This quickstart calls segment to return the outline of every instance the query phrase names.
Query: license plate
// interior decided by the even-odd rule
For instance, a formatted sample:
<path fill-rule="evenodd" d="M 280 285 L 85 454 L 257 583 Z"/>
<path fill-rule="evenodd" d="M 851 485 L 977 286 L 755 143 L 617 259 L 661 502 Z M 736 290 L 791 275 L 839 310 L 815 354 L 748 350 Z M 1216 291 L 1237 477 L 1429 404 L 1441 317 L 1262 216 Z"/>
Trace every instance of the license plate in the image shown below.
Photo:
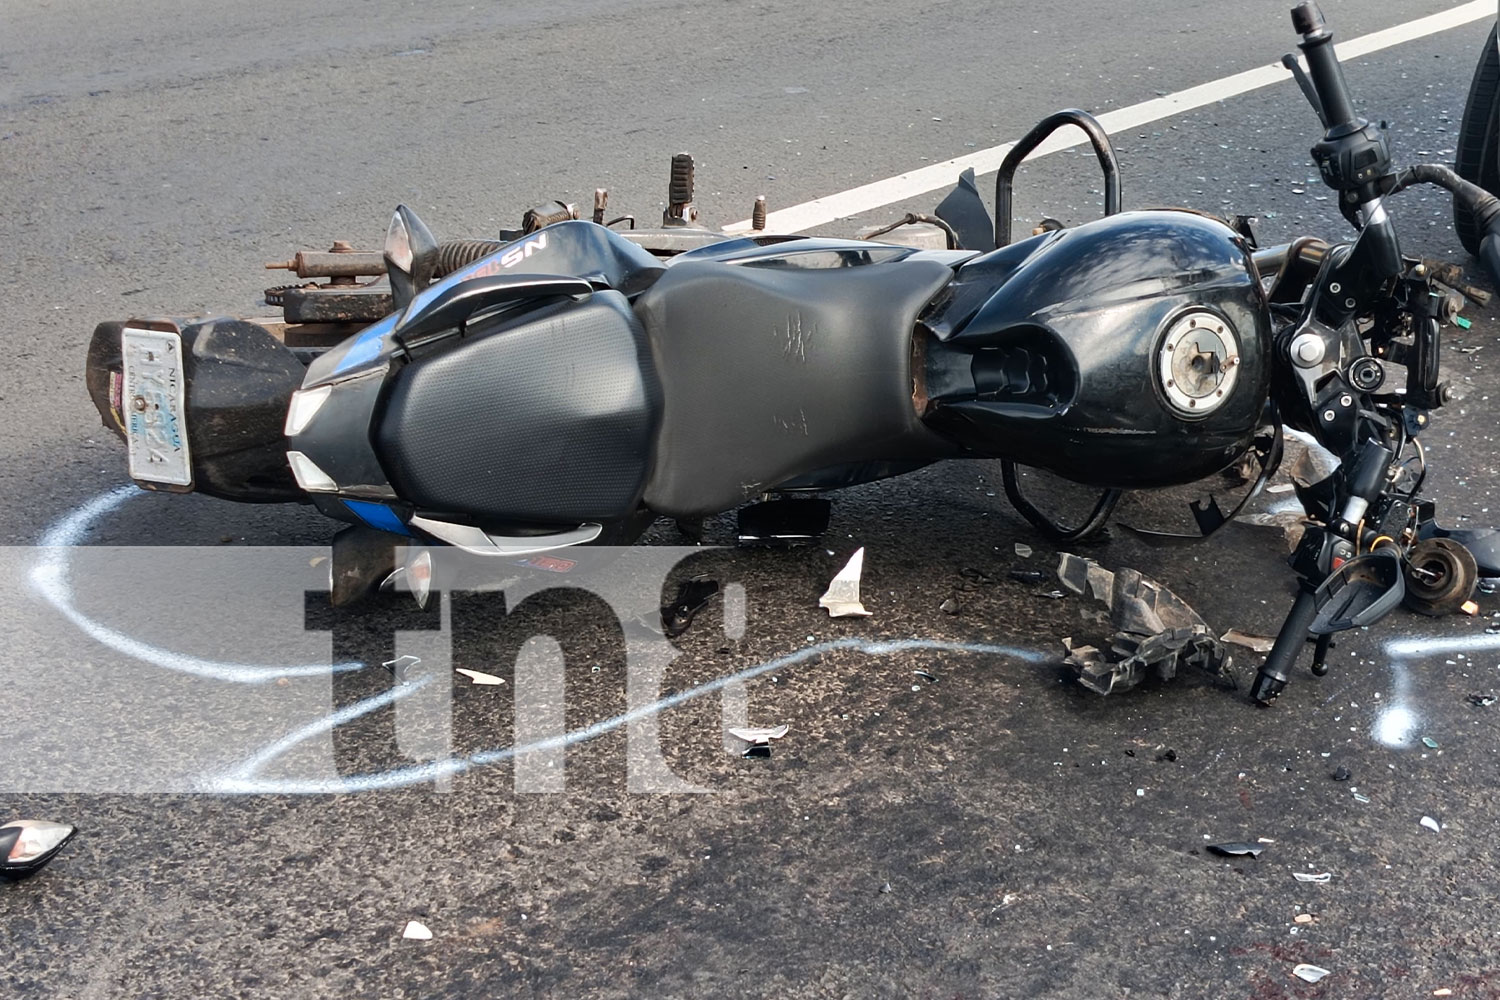
<path fill-rule="evenodd" d="M 191 488 L 193 480 L 187 434 L 181 337 L 179 333 L 126 327 L 122 333 L 123 378 L 121 408 L 128 447 L 129 476 L 136 481 Z"/>

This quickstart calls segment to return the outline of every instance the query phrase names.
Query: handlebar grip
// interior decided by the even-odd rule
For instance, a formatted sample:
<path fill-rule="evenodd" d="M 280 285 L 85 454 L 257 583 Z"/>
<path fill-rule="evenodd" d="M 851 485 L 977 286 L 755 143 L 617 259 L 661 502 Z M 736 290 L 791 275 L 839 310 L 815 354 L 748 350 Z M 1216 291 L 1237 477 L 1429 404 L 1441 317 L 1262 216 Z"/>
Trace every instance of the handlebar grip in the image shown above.
<path fill-rule="evenodd" d="M 1292 10 L 1293 26 L 1302 37 L 1299 47 L 1304 53 L 1313 85 L 1317 93 L 1328 128 L 1332 130 L 1345 126 L 1358 126 L 1358 122 L 1341 68 L 1332 45 L 1333 35 L 1327 27 L 1320 9 L 1310 0 L 1306 0 Z"/>
<path fill-rule="evenodd" d="M 1317 612 L 1314 594 L 1303 587 L 1299 593 L 1279 632 L 1271 650 L 1259 671 L 1251 690 L 1252 699 L 1266 705 L 1275 698 L 1286 685 L 1290 671 L 1304 647 Z"/>

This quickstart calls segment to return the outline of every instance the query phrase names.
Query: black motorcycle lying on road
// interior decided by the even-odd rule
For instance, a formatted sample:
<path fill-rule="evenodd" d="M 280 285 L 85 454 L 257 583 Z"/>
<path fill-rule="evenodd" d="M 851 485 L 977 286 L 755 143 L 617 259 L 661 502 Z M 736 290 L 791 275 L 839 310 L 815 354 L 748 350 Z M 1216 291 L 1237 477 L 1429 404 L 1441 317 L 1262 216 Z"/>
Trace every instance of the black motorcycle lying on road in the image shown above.
<path fill-rule="evenodd" d="M 1439 376 L 1440 332 L 1468 298 L 1486 300 L 1453 266 L 1404 255 L 1383 199 L 1419 182 L 1453 192 L 1461 222 L 1492 274 L 1500 275 L 1500 201 L 1442 165 L 1394 166 L 1384 132 L 1356 116 L 1321 13 L 1308 2 L 1292 11 L 1307 69 L 1287 58 L 1326 131 L 1311 153 L 1357 235 L 1349 244 L 1310 238 L 1258 249 L 1248 226 L 1185 210 L 1121 212 L 1118 171 L 1107 135 L 1082 111 L 1054 114 L 1019 142 L 998 173 L 994 222 L 968 175 L 928 221 L 947 234 L 947 248 L 752 232 L 736 238 L 694 226 L 691 159 L 674 159 L 670 202 L 660 229 L 617 229 L 601 190 L 590 222 L 565 205 L 541 206 L 502 239 L 438 243 L 408 207 L 396 210 L 382 254 L 304 253 L 282 266 L 326 283 L 272 290 L 284 320 L 131 321 L 99 325 L 88 354 L 87 384 L 105 423 L 128 442 L 130 477 L 149 490 L 196 491 L 241 502 L 309 502 L 362 537 L 452 545 L 474 554 L 516 558 L 594 542 L 628 542 L 658 515 L 689 521 L 769 497 L 824 491 L 904 473 L 945 458 L 1001 459 L 1008 496 L 1032 523 L 1059 543 L 1078 540 L 1103 526 L 1123 491 L 1187 484 L 1254 456 L 1261 485 L 1279 463 L 1282 425 L 1310 434 L 1342 462 L 1325 480 L 1296 487 L 1310 520 L 1291 561 L 1302 587 L 1251 692 L 1262 703 L 1275 698 L 1308 637 L 1317 636 L 1316 671 L 1333 632 L 1378 620 L 1414 589 L 1433 608 L 1467 600 L 1479 574 L 1500 575 L 1500 535 L 1445 532 L 1421 495 L 1422 433 L 1451 393 Z M 1085 130 L 1105 171 L 1106 218 L 1011 241 L 1010 192 L 1016 166 L 1054 130 L 1067 124 Z M 1100 492 L 1081 523 L 1061 525 L 1025 497 L 1018 466 L 1039 467 Z M 360 563 L 371 546 L 335 542 L 335 562 Z M 1213 507 L 1195 510 L 1204 535 L 1228 518 Z M 1493 175 L 1494 151 L 1480 148 L 1470 173 Z M 343 579 L 374 579 L 355 564 Z M 1472 113 L 1493 120 L 1492 99 Z"/>

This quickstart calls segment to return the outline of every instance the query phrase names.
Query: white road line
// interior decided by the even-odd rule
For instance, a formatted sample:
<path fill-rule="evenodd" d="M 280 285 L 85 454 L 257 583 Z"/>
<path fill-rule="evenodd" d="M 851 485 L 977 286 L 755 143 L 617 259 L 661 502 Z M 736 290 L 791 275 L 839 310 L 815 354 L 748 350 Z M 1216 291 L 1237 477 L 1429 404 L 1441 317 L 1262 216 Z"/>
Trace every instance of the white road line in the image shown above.
<path fill-rule="evenodd" d="M 954 185 L 959 173 L 971 167 L 979 174 L 995 171 L 1015 144 L 1011 142 L 954 158 L 768 214 L 767 231 L 787 233 L 799 232 Z M 1290 72 L 1278 63 L 1242 72 L 1181 91 L 1097 116 L 1105 130 L 1115 134 L 1255 90 L 1290 78 Z M 1336 44 L 1340 59 L 1353 59 L 1496 15 L 1495 0 L 1475 0 L 1458 7 Z M 1083 144 L 1087 138 L 1073 128 L 1047 139 L 1028 160 Z M 751 223 L 747 218 L 726 227 L 726 232 L 748 232 Z"/>

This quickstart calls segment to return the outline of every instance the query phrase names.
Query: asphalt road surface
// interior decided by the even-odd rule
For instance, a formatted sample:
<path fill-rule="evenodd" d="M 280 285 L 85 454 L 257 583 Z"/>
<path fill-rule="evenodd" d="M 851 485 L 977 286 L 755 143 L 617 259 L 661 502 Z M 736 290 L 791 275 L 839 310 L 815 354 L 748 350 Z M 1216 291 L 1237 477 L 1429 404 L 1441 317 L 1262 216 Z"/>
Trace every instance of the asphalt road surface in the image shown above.
<path fill-rule="evenodd" d="M 395 597 L 344 621 L 302 603 L 333 526 L 304 510 L 125 492 L 123 450 L 101 427 L 82 385 L 84 347 L 95 322 L 132 316 L 251 313 L 273 276 L 259 265 L 342 238 L 376 248 L 394 203 L 410 203 L 440 237 L 489 235 L 533 204 L 611 189 L 611 206 L 649 218 L 663 206 L 670 154 L 693 151 L 706 223 L 742 220 L 758 193 L 779 209 L 1006 142 L 1063 105 L 1105 113 L 1274 61 L 1294 44 L 1284 3 L 1057 3 L 1013 11 L 980 2 L 351 4 L 12 3 L 0 11 L 0 258 L 6 276 L 0 384 L 0 515 L 7 636 L 0 821 L 25 813 L 77 823 L 82 833 L 43 874 L 0 888 L 5 996 L 1342 997 L 1500 996 L 1495 789 L 1499 710 L 1467 699 L 1500 688 L 1500 600 L 1482 594 L 1480 616 L 1426 620 L 1405 612 L 1341 640 L 1327 678 L 1300 672 L 1273 710 L 1198 676 L 1101 699 L 1062 678 L 1060 639 L 1087 626 L 1086 605 L 1009 572 L 1052 569 L 1056 552 L 1005 505 L 992 464 L 950 464 L 838 496 L 825 545 L 788 552 L 705 547 L 652 589 L 609 601 L 572 591 L 444 600 L 424 615 Z M 1286 81 L 1117 134 L 1127 207 L 1173 204 L 1259 216 L 1262 243 L 1346 232 L 1306 156 L 1317 122 Z M 1362 113 L 1388 122 L 1399 159 L 1451 161 L 1465 91 L 1490 22 L 1478 21 L 1351 60 L 1346 73 Z M 1293 592 L 1276 531 L 1243 525 L 1191 550 L 1149 550 L 1117 530 L 1088 556 L 1155 576 L 1217 628 L 1274 634 Z M 1491 308 L 1446 344 L 1442 362 L 1461 394 L 1429 434 L 1431 492 L 1449 523 L 1488 524 L 1500 474 L 1490 396 L 1500 399 L 1500 327 Z M 635 642 L 664 647 L 628 619 L 701 573 L 724 588 L 655 666 L 654 694 L 675 703 L 627 723 Z M 1074 150 L 1035 161 L 1020 174 L 1017 218 L 1086 221 L 1101 210 L 1092 157 Z M 501 675 L 501 686 L 423 673 L 423 713 L 376 667 L 330 673 L 329 666 L 413 650 L 438 663 L 446 635 L 453 665 Z M 1406 251 L 1462 260 L 1445 198 L 1415 190 L 1392 202 Z M 1337 35 L 1349 39 L 1456 6 L 1439 0 L 1326 0 Z M 862 546 L 868 619 L 829 619 L 816 603 L 829 578 Z M 728 717 L 790 728 L 767 760 L 727 753 L 721 724 Z M 531 634 L 552 635 L 565 658 L 566 705 L 521 676 L 548 656 Z M 925 195 L 827 225 L 838 236 L 936 203 Z M 311 649 L 312 669 L 256 684 L 223 665 L 295 662 Z M 506 756 L 548 725 L 569 732 L 565 750 Z M 1132 500 L 1124 515 L 1174 517 L 1188 494 Z M 1259 858 L 1218 858 L 1205 844 L 1261 839 Z M 647 540 L 674 559 L 684 538 L 662 523 Z M 100 621 L 106 592 L 141 613 Z M 705 526 L 710 547 L 733 541 L 728 516 Z M 1298 962 L 1331 970 L 1317 985 L 1290 976 Z M 423 770 L 433 747 L 465 766 Z M 412 919 L 430 928 L 432 940 L 402 939 Z"/>

